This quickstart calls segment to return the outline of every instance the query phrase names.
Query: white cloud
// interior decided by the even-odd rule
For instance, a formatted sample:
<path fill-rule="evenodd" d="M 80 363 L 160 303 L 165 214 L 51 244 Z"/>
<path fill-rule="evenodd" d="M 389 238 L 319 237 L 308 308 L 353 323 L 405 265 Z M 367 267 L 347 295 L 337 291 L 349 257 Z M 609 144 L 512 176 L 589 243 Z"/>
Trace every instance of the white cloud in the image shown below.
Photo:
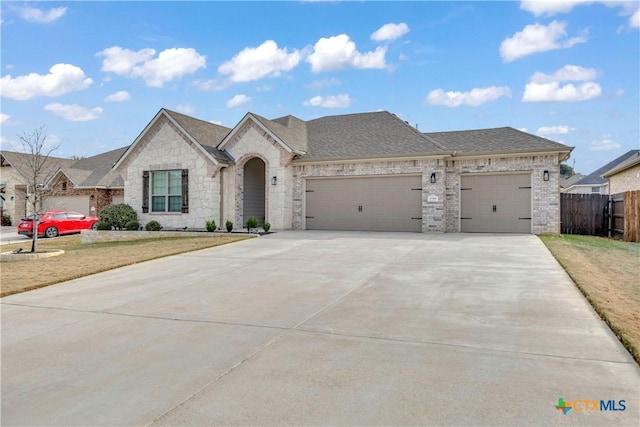
<path fill-rule="evenodd" d="M 196 109 L 192 105 L 188 104 L 179 104 L 175 106 L 175 110 L 178 112 L 185 114 L 191 114 L 195 113 Z"/>
<path fill-rule="evenodd" d="M 332 78 L 330 79 L 316 80 L 309 84 L 308 87 L 313 90 L 320 90 L 328 87 L 341 85 L 341 81 L 336 78 Z"/>
<path fill-rule="evenodd" d="M 130 100 L 130 94 L 126 91 L 118 91 L 108 96 L 103 100 L 106 102 L 122 102 Z"/>
<path fill-rule="evenodd" d="M 93 83 L 92 79 L 86 77 L 82 69 L 73 65 L 60 63 L 51 67 L 48 75 L 41 75 L 36 73 L 20 76 L 14 78 L 10 75 L 3 76 L 0 80 L 0 96 L 16 100 L 27 100 L 39 96 L 47 96 L 51 97 L 63 95 L 70 92 L 86 89 Z"/>
<path fill-rule="evenodd" d="M 206 68 L 206 57 L 200 54 L 194 48 L 172 48 L 164 50 L 154 57 L 156 50 L 149 48 L 134 51 L 117 46 L 113 46 L 95 54 L 105 57 L 101 68 L 102 72 L 111 72 L 123 76 L 133 78 L 142 78 L 149 87 L 162 87 L 165 83 L 188 74 L 192 74 L 202 68 Z"/>
<path fill-rule="evenodd" d="M 523 132 L 528 132 L 528 129 L 525 127 L 521 128 L 516 129 Z"/>
<path fill-rule="evenodd" d="M 568 126 L 564 125 L 556 125 L 558 126 L 539 127 L 537 130 L 537 134 L 542 135 L 554 135 L 567 134 L 573 129 Z"/>
<path fill-rule="evenodd" d="M 621 148 L 620 144 L 608 138 L 598 141 L 594 141 L 589 144 L 589 148 L 594 151 L 608 151 L 615 150 Z"/>
<path fill-rule="evenodd" d="M 629 19 L 629 23 L 630 27 L 636 28 L 640 28 L 640 10 L 637 10 Z"/>
<path fill-rule="evenodd" d="M 226 106 L 229 108 L 234 108 L 249 102 L 251 99 L 250 97 L 244 94 L 239 94 L 234 96 L 234 97 L 227 101 Z"/>
<path fill-rule="evenodd" d="M 227 88 L 229 85 L 227 82 L 223 82 L 216 79 L 212 79 L 208 80 L 197 80 L 193 82 L 193 86 L 198 90 L 203 91 L 221 91 Z"/>
<path fill-rule="evenodd" d="M 596 70 L 573 65 L 567 65 L 550 75 L 538 72 L 534 73 L 530 80 L 526 85 L 522 100 L 524 102 L 542 102 L 546 101 L 565 102 L 572 102 L 583 101 L 599 97 L 601 94 L 602 90 L 599 84 L 593 81 L 586 81 L 594 79 L 597 75 Z M 571 83 L 561 84 L 566 81 L 578 81 L 585 82 L 578 85 Z"/>
<path fill-rule="evenodd" d="M 276 43 L 272 40 L 267 40 L 256 48 L 248 47 L 237 54 L 230 60 L 218 67 L 218 72 L 227 75 L 231 75 L 231 80 L 235 82 L 246 82 L 260 79 L 266 77 L 278 77 L 284 71 L 289 71 L 299 64 L 302 57 L 302 53 L 296 49 L 290 54 L 286 48 L 279 49 Z"/>
<path fill-rule="evenodd" d="M 67 105 L 59 103 L 52 103 L 45 106 L 44 109 L 51 112 L 67 121 L 73 121 L 80 122 L 96 120 L 102 117 L 104 112 L 102 108 L 96 107 L 90 110 L 75 104 L 71 105 Z"/>
<path fill-rule="evenodd" d="M 23 19 L 30 22 L 43 23 L 50 23 L 62 17 L 67 12 L 67 7 L 61 7 L 53 8 L 46 12 L 40 9 L 35 8 L 27 6 L 24 7 L 20 8 L 19 7 L 18 12 L 19 16 Z"/>
<path fill-rule="evenodd" d="M 502 97 L 511 97 L 511 90 L 507 87 L 499 87 L 493 86 L 485 88 L 475 88 L 468 92 L 448 91 L 446 92 L 441 89 L 434 90 L 429 93 L 425 101 L 432 105 L 438 105 L 450 107 L 457 107 L 462 105 L 473 106 L 478 106 L 485 103 L 497 100 Z"/>
<path fill-rule="evenodd" d="M 371 68 L 385 68 L 385 63 L 386 47 L 379 47 L 374 51 L 363 53 L 357 51 L 355 43 L 345 34 L 341 34 L 333 37 L 319 39 L 314 46 L 312 54 L 307 57 L 307 60 L 311 65 L 313 72 L 333 71 L 349 66 L 362 69 Z"/>
<path fill-rule="evenodd" d="M 597 76 L 597 72 L 594 68 L 589 68 L 573 65 L 566 65 L 551 75 L 549 75 L 539 72 L 534 73 L 530 80 L 531 82 L 540 83 L 544 83 L 566 81 L 585 81 L 594 80 Z"/>
<path fill-rule="evenodd" d="M 578 43 L 587 42 L 586 31 L 580 36 L 574 37 L 567 39 L 566 23 L 562 22 L 554 21 L 546 26 L 538 23 L 525 26 L 523 30 L 504 40 L 501 44 L 499 50 L 502 58 L 504 62 L 511 62 L 522 57 L 541 52 L 558 49 L 569 48 Z"/>
<path fill-rule="evenodd" d="M 10 117 L 10 116 L 6 114 L 0 113 L 0 124 L 5 123 Z"/>
<path fill-rule="evenodd" d="M 322 96 L 316 96 L 305 102 L 304 103 L 305 106 L 312 106 L 328 108 L 346 108 L 352 104 L 352 100 L 348 94 L 341 94 L 337 95 L 333 95 L 324 97 Z"/>
<path fill-rule="evenodd" d="M 562 1 L 554 0 L 523 0 L 520 5 L 521 9 L 525 10 L 532 13 L 536 16 L 544 15 L 551 16 L 560 13 L 566 13 L 571 11 L 577 4 L 592 3 L 592 0 L 560 0 Z"/>
<path fill-rule="evenodd" d="M 406 34 L 410 31 L 408 25 L 405 23 L 396 24 L 392 23 L 389 23 L 384 25 L 375 32 L 371 34 L 371 39 L 378 42 L 385 41 L 389 41 L 394 40 Z"/>

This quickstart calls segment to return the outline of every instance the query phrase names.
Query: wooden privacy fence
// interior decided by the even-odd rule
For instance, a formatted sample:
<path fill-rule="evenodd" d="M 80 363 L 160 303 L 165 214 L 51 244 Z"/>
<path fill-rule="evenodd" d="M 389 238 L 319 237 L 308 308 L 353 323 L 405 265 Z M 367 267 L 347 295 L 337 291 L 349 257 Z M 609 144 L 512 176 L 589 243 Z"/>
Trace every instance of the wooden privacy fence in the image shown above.
<path fill-rule="evenodd" d="M 636 190 L 612 195 L 588 194 L 561 194 L 561 234 L 576 234 L 614 237 L 625 241 L 640 242 L 640 191 Z"/>

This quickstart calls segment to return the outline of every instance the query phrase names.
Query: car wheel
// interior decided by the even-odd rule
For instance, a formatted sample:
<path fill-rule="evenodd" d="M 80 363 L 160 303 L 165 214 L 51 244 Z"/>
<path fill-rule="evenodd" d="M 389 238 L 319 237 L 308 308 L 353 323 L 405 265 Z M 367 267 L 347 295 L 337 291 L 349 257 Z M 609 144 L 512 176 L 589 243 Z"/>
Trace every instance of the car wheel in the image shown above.
<path fill-rule="evenodd" d="M 51 238 L 59 236 L 58 235 L 58 230 L 57 228 L 52 226 L 53 227 L 48 227 L 45 231 L 45 235 L 47 238 Z"/>
<path fill-rule="evenodd" d="M 97 222 L 96 222 L 92 224 L 91 229 L 93 230 L 97 230 Z"/>

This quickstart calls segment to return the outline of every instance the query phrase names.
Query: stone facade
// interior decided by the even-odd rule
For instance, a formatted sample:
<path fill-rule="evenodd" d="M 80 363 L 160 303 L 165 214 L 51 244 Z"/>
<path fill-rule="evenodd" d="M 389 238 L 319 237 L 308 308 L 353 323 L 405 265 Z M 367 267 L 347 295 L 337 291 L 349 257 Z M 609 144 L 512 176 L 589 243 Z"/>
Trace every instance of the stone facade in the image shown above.
<path fill-rule="evenodd" d="M 124 201 L 137 211 L 139 220 L 142 225 L 156 219 L 164 228 L 204 228 L 207 220 L 213 219 L 220 225 L 220 173 L 210 160 L 168 120 L 164 117 L 158 120 L 138 143 L 134 152 L 127 157 L 126 162 L 120 170 L 124 170 L 124 184 L 125 188 Z M 189 213 L 164 213 L 142 212 L 143 198 L 143 171 L 160 171 L 188 169 Z"/>
<path fill-rule="evenodd" d="M 638 164 L 609 177 L 610 187 L 610 193 L 613 194 L 636 190 L 640 190 L 640 164 Z"/>
<path fill-rule="evenodd" d="M 0 168 L 0 182 L 5 184 L 5 193 L 3 194 L 4 200 L 2 202 L 1 210 L 3 215 L 8 215 L 13 225 L 16 225 L 22 217 L 26 215 L 26 186 L 24 185 L 22 176 L 16 172 L 14 168 L 9 165 L 3 165 Z"/>
<path fill-rule="evenodd" d="M 70 180 L 63 174 L 59 174 L 53 181 L 44 195 L 45 199 L 43 202 L 44 206 L 49 209 L 65 209 L 74 210 L 84 214 L 98 217 L 102 209 L 114 203 L 114 198 L 122 197 L 124 194 L 124 189 L 91 188 L 75 188 Z M 77 201 L 69 205 L 66 202 L 74 198 L 80 199 L 80 205 Z"/>

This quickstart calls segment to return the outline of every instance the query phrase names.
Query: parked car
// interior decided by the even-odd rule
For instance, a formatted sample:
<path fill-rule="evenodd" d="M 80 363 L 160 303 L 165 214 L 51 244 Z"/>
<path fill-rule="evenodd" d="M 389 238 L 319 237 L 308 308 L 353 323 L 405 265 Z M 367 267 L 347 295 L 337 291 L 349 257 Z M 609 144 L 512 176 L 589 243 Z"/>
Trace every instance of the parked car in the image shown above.
<path fill-rule="evenodd" d="M 71 211 L 59 211 L 49 211 L 39 216 L 38 231 L 38 236 L 53 237 L 60 235 L 78 233 L 82 230 L 89 229 L 96 229 L 96 225 L 100 218 L 90 216 L 86 216 L 80 213 Z M 31 237 L 33 236 L 33 215 L 22 219 L 18 227 L 18 234 L 25 235 Z"/>

